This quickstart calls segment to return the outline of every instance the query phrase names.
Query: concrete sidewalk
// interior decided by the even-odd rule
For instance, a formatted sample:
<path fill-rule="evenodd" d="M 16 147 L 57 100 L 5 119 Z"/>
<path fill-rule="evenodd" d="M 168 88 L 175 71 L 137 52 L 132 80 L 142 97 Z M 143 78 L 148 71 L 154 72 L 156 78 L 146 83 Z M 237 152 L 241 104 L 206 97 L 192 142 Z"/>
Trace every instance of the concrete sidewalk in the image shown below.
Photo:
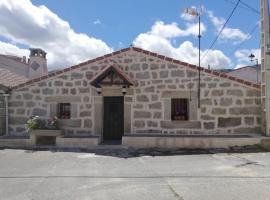
<path fill-rule="evenodd" d="M 37 151 L 4 149 L 0 151 L 0 199 L 22 200 L 29 199 L 39 200 L 40 199 L 94 199 L 134 199 L 147 200 L 151 199 L 160 200 L 168 199 L 177 200 L 181 199 L 188 200 L 207 200 L 212 199 L 227 200 L 231 199 L 244 200 L 250 199 L 263 200 L 269 199 L 270 195 L 270 153 L 241 153 L 229 154 L 225 153 L 213 154 L 183 155 L 169 155 L 165 156 L 141 154 L 133 157 L 119 156 L 97 153 Z"/>

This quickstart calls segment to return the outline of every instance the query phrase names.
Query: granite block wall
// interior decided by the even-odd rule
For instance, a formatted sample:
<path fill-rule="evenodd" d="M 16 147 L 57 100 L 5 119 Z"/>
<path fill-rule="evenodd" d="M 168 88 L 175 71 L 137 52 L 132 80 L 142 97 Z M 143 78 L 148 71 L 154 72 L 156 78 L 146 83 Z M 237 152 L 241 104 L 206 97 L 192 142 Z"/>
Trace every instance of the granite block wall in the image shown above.
<path fill-rule="evenodd" d="M 203 71 L 201 74 L 201 107 L 197 108 L 198 100 L 197 96 L 198 80 L 198 70 L 191 65 L 189 67 L 185 64 L 180 62 L 176 63 L 173 60 L 152 54 L 147 55 L 131 48 L 129 50 L 113 54 L 81 64 L 70 69 L 42 80 L 17 87 L 13 89 L 9 100 L 9 112 L 10 124 L 9 129 L 11 134 L 25 134 L 25 125 L 27 118 L 33 115 L 38 115 L 44 118 L 48 118 L 57 114 L 56 107 L 58 103 L 63 103 L 70 102 L 72 107 L 70 120 L 61 120 L 61 127 L 65 132 L 66 135 L 101 135 L 102 128 L 96 130 L 95 125 L 101 121 L 103 113 L 95 113 L 96 104 L 95 99 L 100 98 L 95 89 L 90 83 L 94 76 L 109 65 L 116 65 L 124 71 L 130 78 L 134 80 L 135 85 L 130 87 L 128 92 L 125 97 L 125 105 L 131 109 L 127 113 L 130 123 L 130 127 L 125 134 L 236 134 L 257 133 L 261 133 L 261 112 L 260 89 L 244 83 Z M 190 117 L 188 121 L 171 121 L 171 115 L 170 106 L 171 98 L 188 98 L 189 114 Z"/>

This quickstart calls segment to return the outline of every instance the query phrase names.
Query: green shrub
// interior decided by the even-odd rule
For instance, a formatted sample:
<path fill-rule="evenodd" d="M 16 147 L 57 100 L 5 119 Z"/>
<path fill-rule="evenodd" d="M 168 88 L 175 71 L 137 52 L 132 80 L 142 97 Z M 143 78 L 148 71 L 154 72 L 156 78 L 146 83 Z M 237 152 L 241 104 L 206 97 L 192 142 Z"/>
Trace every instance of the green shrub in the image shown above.
<path fill-rule="evenodd" d="M 29 120 L 28 120 L 26 125 L 27 129 L 28 132 L 32 130 L 39 129 L 40 129 L 40 120 L 38 116 L 33 116 L 32 118 L 31 116 Z"/>

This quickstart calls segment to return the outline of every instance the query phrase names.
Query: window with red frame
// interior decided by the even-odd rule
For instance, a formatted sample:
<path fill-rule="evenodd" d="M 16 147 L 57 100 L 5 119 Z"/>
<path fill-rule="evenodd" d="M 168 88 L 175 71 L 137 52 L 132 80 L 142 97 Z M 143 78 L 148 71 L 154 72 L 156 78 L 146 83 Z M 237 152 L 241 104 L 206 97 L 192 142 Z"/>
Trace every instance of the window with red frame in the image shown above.
<path fill-rule="evenodd" d="M 171 120 L 176 121 L 183 121 L 188 120 L 188 99 L 174 98 L 175 99 L 171 99 Z"/>
<path fill-rule="evenodd" d="M 71 115 L 71 104 L 69 103 L 60 103 L 59 106 L 59 112 L 58 117 L 61 119 L 70 119 Z"/>

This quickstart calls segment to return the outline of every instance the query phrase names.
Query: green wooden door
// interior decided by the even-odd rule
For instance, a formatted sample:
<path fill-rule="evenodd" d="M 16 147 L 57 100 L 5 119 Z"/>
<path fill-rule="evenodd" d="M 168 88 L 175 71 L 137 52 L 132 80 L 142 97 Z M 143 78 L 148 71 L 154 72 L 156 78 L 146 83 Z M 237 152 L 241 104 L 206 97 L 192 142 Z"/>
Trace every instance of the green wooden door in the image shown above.
<path fill-rule="evenodd" d="M 113 140 L 121 140 L 122 138 L 123 133 L 124 129 L 124 99 L 121 95 L 120 97 L 104 97 L 104 108 L 103 127 L 103 139 L 104 141 Z"/>

